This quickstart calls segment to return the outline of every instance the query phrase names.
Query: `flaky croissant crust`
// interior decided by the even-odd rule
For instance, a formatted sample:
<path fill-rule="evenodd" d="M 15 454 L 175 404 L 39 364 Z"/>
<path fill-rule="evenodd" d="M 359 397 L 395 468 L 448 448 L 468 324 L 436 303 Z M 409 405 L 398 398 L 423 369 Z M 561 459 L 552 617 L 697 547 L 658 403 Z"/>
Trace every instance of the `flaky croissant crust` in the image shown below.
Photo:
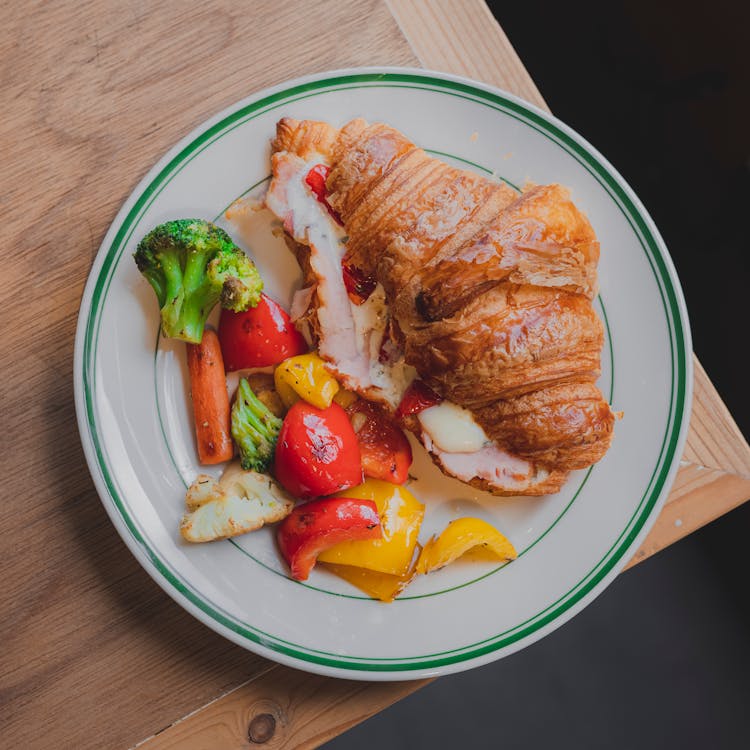
<path fill-rule="evenodd" d="M 566 189 L 556 184 L 529 187 L 520 194 L 504 183 L 453 167 L 427 155 L 398 131 L 386 125 L 355 119 L 339 130 L 325 123 L 284 119 L 278 125 L 273 151 L 291 151 L 305 157 L 319 152 L 332 166 L 327 182 L 329 202 L 340 215 L 348 235 L 347 262 L 383 283 L 407 361 L 436 392 L 471 410 L 489 437 L 512 453 L 559 472 L 583 468 L 599 460 L 610 446 L 615 416 L 594 382 L 599 378 L 603 328 L 591 305 L 597 291 L 598 242 L 589 221 L 573 204 Z"/>

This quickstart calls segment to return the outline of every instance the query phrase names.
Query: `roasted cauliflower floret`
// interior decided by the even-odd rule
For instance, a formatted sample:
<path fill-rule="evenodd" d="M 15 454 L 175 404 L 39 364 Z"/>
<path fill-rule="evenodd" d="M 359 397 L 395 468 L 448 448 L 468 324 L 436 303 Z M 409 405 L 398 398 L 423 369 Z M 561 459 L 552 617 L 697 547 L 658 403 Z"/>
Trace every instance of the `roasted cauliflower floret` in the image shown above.
<path fill-rule="evenodd" d="M 232 463 L 218 481 L 205 474 L 199 475 L 187 491 L 186 498 L 187 511 L 180 522 L 180 533 L 187 542 L 204 542 L 227 538 L 259 529 L 265 524 L 280 521 L 290 513 L 294 505 L 294 499 L 287 493 L 268 475 L 242 470 L 239 463 Z"/>

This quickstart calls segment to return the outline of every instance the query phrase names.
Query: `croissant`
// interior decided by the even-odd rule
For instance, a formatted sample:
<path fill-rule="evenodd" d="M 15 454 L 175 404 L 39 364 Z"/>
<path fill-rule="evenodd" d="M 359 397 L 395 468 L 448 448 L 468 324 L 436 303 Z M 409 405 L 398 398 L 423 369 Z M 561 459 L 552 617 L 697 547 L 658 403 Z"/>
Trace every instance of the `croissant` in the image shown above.
<path fill-rule="evenodd" d="M 531 187 L 519 193 L 504 183 L 456 168 L 429 156 L 394 128 L 357 119 L 338 130 L 327 123 L 286 119 L 280 120 L 272 147 L 272 180 L 265 203 L 281 220 L 304 273 L 304 287 L 294 300 L 293 315 L 310 326 L 321 356 L 345 386 L 395 412 L 409 382 L 418 377 L 482 434 L 481 446 L 446 446 L 413 415 L 403 419 L 446 473 L 495 494 L 545 494 L 559 490 L 571 470 L 584 468 L 600 460 L 610 446 L 615 416 L 595 384 L 599 374 L 604 331 L 591 303 L 596 294 L 599 244 L 588 220 L 573 204 L 566 189 L 556 184 Z M 315 167 L 325 181 L 325 195 L 310 190 L 309 171 Z"/>

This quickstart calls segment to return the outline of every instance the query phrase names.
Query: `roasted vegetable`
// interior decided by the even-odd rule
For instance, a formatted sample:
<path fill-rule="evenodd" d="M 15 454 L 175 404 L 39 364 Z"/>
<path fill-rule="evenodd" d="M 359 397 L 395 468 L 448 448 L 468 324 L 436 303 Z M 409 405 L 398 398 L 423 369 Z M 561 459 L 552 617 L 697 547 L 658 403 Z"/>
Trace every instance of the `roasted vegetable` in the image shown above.
<path fill-rule="evenodd" d="M 277 366 L 274 375 L 276 388 L 285 405 L 290 406 L 301 398 L 319 409 L 324 409 L 330 406 L 339 388 L 337 381 L 325 369 L 324 362 L 316 353 L 312 352 L 287 359 Z"/>
<path fill-rule="evenodd" d="M 426 543 L 420 555 L 417 565 L 417 574 L 424 574 L 440 569 L 475 548 L 480 547 L 495 559 L 501 561 L 510 561 L 516 558 L 517 554 L 511 542 L 491 525 L 482 519 L 469 517 L 452 520 L 439 536 L 433 537 Z"/>
<path fill-rule="evenodd" d="M 283 419 L 287 410 L 275 388 L 273 374 L 262 372 L 252 372 L 247 375 L 248 382 L 255 396 L 278 418 Z"/>
<path fill-rule="evenodd" d="M 200 463 L 209 465 L 231 460 L 234 450 L 230 433 L 230 407 L 220 347 L 216 333 L 209 329 L 204 332 L 203 338 L 200 344 L 187 344 L 187 355 L 197 448 Z"/>
<path fill-rule="evenodd" d="M 333 402 L 327 409 L 319 409 L 304 401 L 299 401 L 291 407 L 284 420 L 276 446 L 274 472 L 280 483 L 295 496 L 301 499 L 309 499 L 326 495 L 360 484 L 362 480 L 361 458 L 358 442 L 350 421 L 342 408 Z"/>
<path fill-rule="evenodd" d="M 296 329 L 289 316 L 280 305 L 263 293 L 258 305 L 243 312 L 236 313 L 230 310 L 222 310 L 218 332 L 227 371 L 235 371 L 240 369 L 265 367 L 278 364 L 288 358 L 307 352 L 309 348 L 304 338 Z"/>
<path fill-rule="evenodd" d="M 329 166 L 321 163 L 314 166 L 306 175 L 305 182 L 312 191 L 318 201 L 323 204 L 334 220 L 341 226 L 343 226 L 343 222 L 339 214 L 332 207 L 328 201 L 328 193 L 326 185 L 326 181 L 331 170 Z"/>
<path fill-rule="evenodd" d="M 273 459 L 277 438 L 282 425 L 282 420 L 275 416 L 266 405 L 256 397 L 246 378 L 241 377 L 231 414 L 231 434 L 239 450 L 242 469 L 265 472 Z"/>
<path fill-rule="evenodd" d="M 325 563 L 319 556 L 320 564 L 335 575 L 347 581 L 372 598 L 385 602 L 392 602 L 403 592 L 416 575 L 416 570 L 412 569 L 401 575 L 388 574 L 359 567 L 329 563 Z"/>
<path fill-rule="evenodd" d="M 242 470 L 236 462 L 230 465 L 218 482 L 208 475 L 199 475 L 187 491 L 186 500 L 187 511 L 180 522 L 180 532 L 185 540 L 191 542 L 204 542 L 222 539 L 257 530 L 267 523 L 272 523 L 287 517 L 294 505 L 294 501 L 270 476 Z"/>
<path fill-rule="evenodd" d="M 222 229 L 207 221 L 199 219 L 182 219 L 167 222 L 156 227 L 141 240 L 134 255 L 137 267 L 155 291 L 161 310 L 162 330 L 165 336 L 200 344 L 206 320 L 217 302 L 224 308 L 239 312 L 258 304 L 263 284 L 255 265 Z"/>
<path fill-rule="evenodd" d="M 363 470 L 365 476 L 401 485 L 407 480 L 409 469 L 412 463 L 412 451 L 406 435 L 396 423 L 379 405 L 364 400 L 358 399 L 345 410 L 349 415 L 359 443 Z"/>
<path fill-rule="evenodd" d="M 368 479 L 360 485 L 343 491 L 338 495 L 352 499 L 369 500 L 375 503 L 381 521 L 383 534 L 381 538 L 368 541 L 347 541 L 330 548 L 320 555 L 321 562 L 364 568 L 386 574 L 404 576 L 410 569 L 424 513 L 426 508 L 404 487 L 376 479 Z"/>
<path fill-rule="evenodd" d="M 294 509 L 278 528 L 277 535 L 280 550 L 291 568 L 292 576 L 298 580 L 306 580 L 316 561 L 319 554 L 330 546 L 346 540 L 371 540 L 379 538 L 382 533 L 377 510 L 374 501 L 343 498 L 323 498 L 298 505 Z"/>
<path fill-rule="evenodd" d="M 441 397 L 437 394 L 422 381 L 416 378 L 408 387 L 396 411 L 396 417 L 401 419 L 408 416 L 416 414 L 424 410 L 441 402 Z"/>

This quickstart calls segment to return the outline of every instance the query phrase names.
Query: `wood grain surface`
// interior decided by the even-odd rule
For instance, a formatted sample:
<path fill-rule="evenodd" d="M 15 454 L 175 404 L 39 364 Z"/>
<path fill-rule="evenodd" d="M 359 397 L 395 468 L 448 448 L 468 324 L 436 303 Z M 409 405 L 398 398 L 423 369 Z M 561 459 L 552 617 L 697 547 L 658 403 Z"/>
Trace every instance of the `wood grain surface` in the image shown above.
<path fill-rule="evenodd" d="M 72 394 L 72 354 L 77 312 L 85 280 L 100 242 L 120 206 L 144 173 L 172 144 L 213 113 L 256 90 L 302 73 L 355 65 L 416 65 L 462 73 L 501 86 L 543 107 L 544 102 L 494 19 L 480 0 L 430 2 L 369 0 L 318 0 L 313 15 L 302 0 L 273 0 L 244 4 L 215 1 L 151 3 L 71 0 L 7 4 L 0 34 L 0 94 L 4 115 L 0 123 L 3 279 L 2 362 L 0 459 L 5 478 L 0 509 L 6 567 L 0 588 L 0 703 L 0 745 L 12 748 L 127 748 L 143 741 L 146 748 L 314 747 L 416 689 L 421 683 L 354 683 L 316 677 L 272 664 L 220 638 L 173 603 L 142 570 L 116 534 L 101 505 L 86 468 L 76 428 Z M 689 446 L 669 504 L 638 556 L 645 557 L 745 500 L 750 494 L 750 450 L 699 366 Z"/>
<path fill-rule="evenodd" d="M 2 354 L 2 418 L 0 454 L 5 477 L 0 505 L 5 573 L 1 578 L 0 746 L 12 748 L 128 748 L 272 666 L 215 634 L 172 602 L 141 569 L 117 535 L 101 505 L 86 468 L 75 421 L 72 378 L 73 342 L 80 297 L 96 251 L 119 207 L 154 161 L 191 129 L 217 111 L 256 90 L 306 72 L 367 64 L 416 65 L 416 60 L 385 5 L 378 0 L 318 2 L 313 23 L 299 2 L 123 2 L 104 0 L 71 2 L 6 3 L 0 33 L 0 77 L 3 116 L 0 120 L 3 279 Z"/>

